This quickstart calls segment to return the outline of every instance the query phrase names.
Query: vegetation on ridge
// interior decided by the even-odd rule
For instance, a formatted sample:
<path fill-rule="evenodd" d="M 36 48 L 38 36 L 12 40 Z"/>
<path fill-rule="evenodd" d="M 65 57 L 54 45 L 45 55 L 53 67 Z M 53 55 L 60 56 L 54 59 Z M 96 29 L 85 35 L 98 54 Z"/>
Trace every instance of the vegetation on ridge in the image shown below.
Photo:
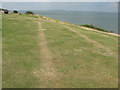
<path fill-rule="evenodd" d="M 18 11 L 17 10 L 13 10 L 13 13 L 18 13 Z"/>
<path fill-rule="evenodd" d="M 86 24 L 82 25 L 79 26 L 82 26 L 94 29 L 101 31 L 108 32 L 108 31 L 98 27 L 91 24 Z"/>
<path fill-rule="evenodd" d="M 24 13 L 26 14 L 35 14 L 31 11 L 27 11 L 27 12 Z"/>

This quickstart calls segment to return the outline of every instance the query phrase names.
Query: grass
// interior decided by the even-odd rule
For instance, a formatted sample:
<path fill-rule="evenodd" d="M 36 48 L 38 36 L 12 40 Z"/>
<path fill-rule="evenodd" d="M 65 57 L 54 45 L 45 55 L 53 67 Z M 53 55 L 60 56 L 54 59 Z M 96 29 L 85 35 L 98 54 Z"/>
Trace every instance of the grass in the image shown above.
<path fill-rule="evenodd" d="M 116 45 L 118 45 L 118 37 L 112 35 L 102 34 L 101 33 L 95 31 L 94 32 L 89 30 L 82 29 L 78 27 L 75 27 L 73 26 L 71 28 L 76 29 L 79 32 L 87 36 L 87 37 L 91 38 L 93 40 L 97 41 L 97 42 L 101 43 L 103 45 L 107 48 L 111 49 L 111 50 L 115 51 L 116 53 L 118 53 L 118 47 L 115 47 Z M 113 42 L 111 43 L 111 42 Z M 81 30 L 80 29 L 81 29 Z M 115 46 L 114 45 L 115 45 Z M 117 54 L 116 54 L 117 55 Z"/>
<path fill-rule="evenodd" d="M 117 82 L 118 84 L 118 60 L 117 56 L 118 48 L 117 49 L 118 41 L 117 43 L 118 38 L 115 36 L 87 30 L 81 29 L 80 27 L 74 26 L 69 25 L 68 27 L 78 32 L 76 33 L 71 31 L 62 24 L 60 24 L 56 22 L 52 22 L 42 21 L 34 17 L 29 16 L 25 15 L 18 15 L 10 14 L 8 15 L 3 15 L 3 32 L 2 30 L 3 36 L 3 66 L 2 64 L 3 70 L 3 74 L 2 72 L 3 78 L 3 88 L 35 88 L 42 87 L 41 85 L 43 84 L 45 88 L 116 88 L 118 87 Z M 42 43 L 40 38 L 39 35 L 41 32 L 39 32 L 39 27 L 38 23 L 35 22 L 41 22 L 41 23 L 44 35 L 45 35 L 45 39 L 47 42 L 47 46 L 49 50 L 51 53 L 52 58 L 51 62 L 53 65 L 56 74 L 54 78 L 50 79 L 53 76 L 45 76 L 41 77 L 43 73 L 39 71 L 42 69 L 43 61 L 41 58 L 42 57 L 40 45 Z M 84 35 L 90 39 L 95 41 L 100 44 L 104 46 L 104 48 L 100 48 L 96 45 L 93 43 L 88 41 L 83 37 L 77 33 L 80 33 Z M 108 52 L 106 52 L 107 49 L 111 51 L 112 55 L 111 54 L 110 56 Z M 35 71 L 38 71 L 37 75 L 34 74 Z M 50 80 L 45 80 L 48 79 Z"/>
<path fill-rule="evenodd" d="M 37 82 L 37 78 L 32 75 L 32 71 L 39 66 L 40 66 L 40 54 L 38 42 L 39 39 L 37 37 L 38 33 L 37 28 L 39 27 L 35 24 L 37 23 L 32 23 L 31 24 L 32 20 L 25 19 L 26 17 L 14 15 L 3 15 L 3 51 L 3 87 L 6 88 L 10 87 L 10 88 L 14 87 L 15 88 L 20 87 L 18 88 L 27 87 L 35 87 Z M 10 19 L 11 18 L 13 19 Z"/>
<path fill-rule="evenodd" d="M 79 26 L 82 26 L 94 29 L 101 31 L 108 32 L 108 31 L 101 28 L 95 26 L 91 24 L 89 25 L 90 24 L 86 24 L 82 25 Z"/>
<path fill-rule="evenodd" d="M 117 55 L 113 56 L 105 56 L 104 53 L 105 53 L 104 50 L 98 49 L 98 47 L 93 45 L 92 43 L 88 43 L 85 39 L 78 35 L 70 31 L 61 25 L 52 23 L 54 24 L 44 22 L 45 27 L 43 27 L 48 29 L 45 31 L 48 41 L 48 45 L 54 57 L 53 61 L 55 66 L 56 66 L 57 71 L 63 74 L 64 77 L 60 80 L 63 82 L 66 87 L 70 87 L 74 88 L 75 87 L 80 88 L 78 87 L 85 88 L 96 87 L 100 88 L 104 86 L 105 87 L 111 87 L 113 84 L 111 80 L 111 75 L 113 75 L 116 79 L 117 77 L 117 63 L 118 63 L 117 59 Z M 116 44 L 117 46 L 117 38 L 114 44 L 113 42 L 114 46 Z M 117 52 L 117 47 L 113 47 L 116 49 L 116 54 Z M 79 31 L 82 31 L 80 28 Z M 94 38 L 96 38 L 95 35 Z M 104 38 L 103 41 L 104 43 Z M 46 25 L 47 23 L 47 27 Z M 117 83 L 117 81 L 115 82 Z M 115 85 L 117 86 L 117 84 Z M 94 36 L 94 33 L 93 34 Z M 99 53 L 100 52 L 102 53 Z"/>

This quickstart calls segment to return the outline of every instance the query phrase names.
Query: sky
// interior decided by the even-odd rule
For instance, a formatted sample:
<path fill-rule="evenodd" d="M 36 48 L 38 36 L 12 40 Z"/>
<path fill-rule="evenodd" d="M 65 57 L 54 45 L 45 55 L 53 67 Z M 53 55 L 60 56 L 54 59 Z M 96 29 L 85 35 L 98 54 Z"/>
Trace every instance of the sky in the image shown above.
<path fill-rule="evenodd" d="M 116 2 L 120 1 L 120 0 L 0 0 L 0 1 L 7 2 Z"/>
<path fill-rule="evenodd" d="M 77 11 L 91 11 L 106 12 L 117 12 L 118 10 L 117 2 L 4 2 L 2 5 L 3 8 L 11 10 L 62 10 Z"/>

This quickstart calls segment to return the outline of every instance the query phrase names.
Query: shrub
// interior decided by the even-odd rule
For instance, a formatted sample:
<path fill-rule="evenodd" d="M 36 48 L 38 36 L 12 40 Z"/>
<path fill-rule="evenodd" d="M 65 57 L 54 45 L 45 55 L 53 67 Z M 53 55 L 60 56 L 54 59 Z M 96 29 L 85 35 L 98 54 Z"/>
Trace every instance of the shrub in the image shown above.
<path fill-rule="evenodd" d="M 14 10 L 13 13 L 18 13 L 18 11 L 16 10 Z"/>
<path fill-rule="evenodd" d="M 31 11 L 28 11 L 24 14 L 35 14 Z"/>
<path fill-rule="evenodd" d="M 95 26 L 91 24 L 90 25 L 86 24 L 82 25 L 79 26 L 81 26 L 90 28 L 95 29 L 101 31 L 108 32 L 108 31 L 101 28 Z"/>
<path fill-rule="evenodd" d="M 110 31 L 110 33 L 114 33 L 114 31 Z"/>
<path fill-rule="evenodd" d="M 9 10 L 5 9 L 4 12 L 4 14 L 8 14 L 9 12 Z"/>
<path fill-rule="evenodd" d="M 0 11 L 4 11 L 5 9 L 0 8 Z"/>

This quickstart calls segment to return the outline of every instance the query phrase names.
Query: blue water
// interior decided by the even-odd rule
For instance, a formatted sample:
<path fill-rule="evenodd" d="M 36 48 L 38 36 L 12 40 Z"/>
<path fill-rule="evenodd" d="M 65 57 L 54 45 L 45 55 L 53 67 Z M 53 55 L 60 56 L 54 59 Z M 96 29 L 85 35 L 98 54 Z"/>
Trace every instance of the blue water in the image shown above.
<path fill-rule="evenodd" d="M 51 11 L 53 10 L 49 11 L 33 11 L 34 13 L 39 15 L 48 17 L 60 20 L 64 22 L 69 22 L 73 24 L 79 25 L 86 24 L 92 24 L 99 27 L 104 29 L 108 31 L 113 31 L 114 33 L 118 33 L 118 14 L 116 13 L 104 12 L 100 12 L 86 11 L 87 12 L 83 11 L 61 11 L 63 10 L 59 11 L 53 11 L 55 10 Z"/>

